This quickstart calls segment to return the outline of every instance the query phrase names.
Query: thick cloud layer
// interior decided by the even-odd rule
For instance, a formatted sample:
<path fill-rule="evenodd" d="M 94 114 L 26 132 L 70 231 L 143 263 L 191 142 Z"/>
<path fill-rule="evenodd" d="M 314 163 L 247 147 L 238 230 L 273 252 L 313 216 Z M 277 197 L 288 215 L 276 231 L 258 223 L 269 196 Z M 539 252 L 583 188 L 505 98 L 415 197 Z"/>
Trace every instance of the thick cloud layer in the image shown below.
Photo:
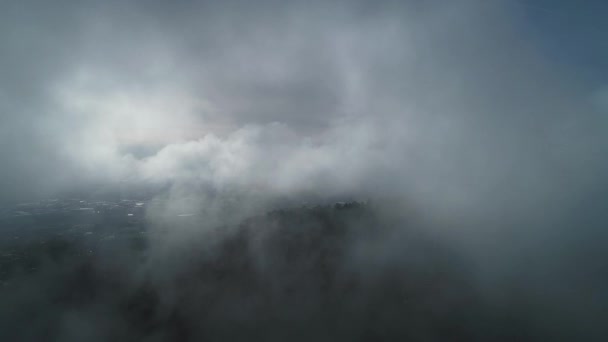
<path fill-rule="evenodd" d="M 9 5 L 2 12 L 4 52 L 1 89 L 2 168 L 0 182 L 4 202 L 71 193 L 100 194 L 119 191 L 126 197 L 144 188 L 176 202 L 197 197 L 196 203 L 242 199 L 257 204 L 287 198 L 407 198 L 408 203 L 440 221 L 474 223 L 476 237 L 482 231 L 526 231 L 542 237 L 558 222 L 600 214 L 580 213 L 582 202 L 602 203 L 605 171 L 605 105 L 602 92 L 547 53 L 538 37 L 529 34 L 527 16 L 530 9 L 517 2 L 479 2 L 474 0 L 455 3 L 411 2 L 235 2 L 216 4 L 203 2 L 151 3 L 127 2 L 55 4 L 29 2 Z M 508 228 L 478 229 L 479 222 Z"/>
<path fill-rule="evenodd" d="M 273 191 L 315 190 L 333 192 L 406 192 L 460 206 L 475 207 L 494 196 L 517 203 L 540 196 L 553 197 L 556 185 L 578 187 L 599 174 L 602 121 L 584 87 L 539 50 L 519 27 L 523 8 L 509 3 L 468 1 L 456 4 L 422 3 L 280 3 L 215 5 L 202 3 L 153 4 L 121 3 L 52 6 L 41 4 L 12 5 L 4 12 L 4 39 L 8 56 L 3 65 L 3 138 L 5 166 L 2 179 L 5 200 L 101 186 L 190 182 L 209 187 L 254 186 Z"/>
<path fill-rule="evenodd" d="M 206 220 L 177 229 L 151 245 L 152 260 L 160 262 L 157 283 L 173 276 L 181 261 L 171 262 L 193 238 L 210 228 L 234 223 L 274 205 L 346 198 L 372 199 L 391 204 L 383 209 L 393 214 L 410 208 L 424 217 L 426 233 L 439 236 L 471 256 L 482 287 L 492 296 L 512 283 L 525 288 L 542 303 L 559 300 L 591 322 L 598 317 L 591 301 L 602 302 L 606 281 L 595 276 L 602 269 L 606 194 L 606 92 L 597 79 L 586 77 L 544 46 L 550 40 L 533 30 L 535 14 L 548 11 L 545 5 L 525 5 L 523 1 L 465 1 L 453 2 L 427 1 L 324 1 L 136 2 L 14 2 L 0 10 L 0 40 L 3 52 L 0 62 L 0 202 L 11 202 L 76 193 L 92 196 L 120 191 L 126 197 L 145 192 L 154 195 L 147 214 L 153 232 L 176 224 L 167 220 L 179 213 L 202 211 Z M 400 248 L 387 242 L 386 262 Z"/>
<path fill-rule="evenodd" d="M 0 178 L 3 202 L 81 191 L 88 194 L 121 191 L 127 195 L 137 189 L 169 189 L 182 195 L 256 193 L 265 197 L 311 195 L 317 196 L 408 197 L 433 215 L 489 218 L 540 216 L 549 211 L 562 213 L 604 186 L 605 106 L 603 93 L 547 54 L 538 38 L 529 34 L 527 16 L 530 9 L 517 2 L 481 2 L 473 0 L 451 4 L 435 2 L 265 2 L 253 5 L 243 1 L 220 4 L 189 2 L 143 4 L 136 2 L 52 4 L 30 2 L 8 5 L 2 12 L 4 52 L 1 85 L 2 173 Z"/>

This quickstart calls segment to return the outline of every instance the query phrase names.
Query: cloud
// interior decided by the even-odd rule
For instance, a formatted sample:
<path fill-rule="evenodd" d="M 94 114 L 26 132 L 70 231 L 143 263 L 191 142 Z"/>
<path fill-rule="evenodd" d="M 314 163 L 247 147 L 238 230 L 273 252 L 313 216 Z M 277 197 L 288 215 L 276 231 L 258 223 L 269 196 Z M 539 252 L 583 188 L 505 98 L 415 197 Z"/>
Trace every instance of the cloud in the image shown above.
<path fill-rule="evenodd" d="M 237 2 L 232 5 L 189 2 L 174 4 L 160 3 L 144 8 L 136 2 L 47 6 L 33 3 L 8 8 L 3 17 L 8 29 L 1 31 L 9 53 L 2 63 L 2 134 L 4 167 L 1 180 L 4 201 L 53 195 L 76 190 L 178 186 L 183 189 L 212 189 L 216 192 L 255 189 L 272 197 L 306 192 L 329 197 L 341 194 L 362 196 L 406 196 L 414 199 L 430 211 L 469 215 L 528 214 L 568 204 L 570 199 L 601 185 L 606 162 L 600 151 L 605 144 L 601 100 L 593 100 L 585 83 L 555 61 L 529 36 L 521 16 L 524 8 L 507 2 L 442 4 L 386 1 L 373 6 L 363 2 L 261 4 L 257 6 Z"/>
<path fill-rule="evenodd" d="M 0 14 L 0 40 L 4 45 L 0 69 L 0 201 L 11 202 L 75 192 L 91 194 L 120 189 L 127 197 L 144 188 L 154 194 L 147 216 L 152 232 L 176 227 L 151 246 L 153 262 L 159 262 L 156 283 L 170 280 L 175 268 L 191 266 L 179 258 L 196 249 L 191 244 L 215 226 L 237 223 L 276 204 L 300 203 L 310 198 L 321 202 L 336 198 L 383 199 L 385 216 L 411 209 L 424 217 L 426 233 L 438 236 L 472 258 L 483 289 L 500 292 L 512 284 L 530 288 L 556 284 L 544 299 L 568 298 L 569 302 L 585 302 L 577 295 L 568 295 L 568 289 L 599 288 L 605 281 L 593 278 L 602 267 L 606 161 L 606 92 L 578 77 L 575 69 L 558 62 L 529 31 L 523 7 L 512 1 L 469 1 L 448 3 L 405 1 L 307 2 L 168 2 L 46 3 L 27 2 L 7 6 Z M 377 264 L 403 259 L 399 243 L 385 239 L 378 242 Z M 86 317 L 67 315 L 68 335 L 77 337 L 95 330 Z M 203 211 L 204 222 L 176 224 L 175 216 Z M 368 259 L 364 240 L 361 256 L 352 263 L 362 265 Z"/>

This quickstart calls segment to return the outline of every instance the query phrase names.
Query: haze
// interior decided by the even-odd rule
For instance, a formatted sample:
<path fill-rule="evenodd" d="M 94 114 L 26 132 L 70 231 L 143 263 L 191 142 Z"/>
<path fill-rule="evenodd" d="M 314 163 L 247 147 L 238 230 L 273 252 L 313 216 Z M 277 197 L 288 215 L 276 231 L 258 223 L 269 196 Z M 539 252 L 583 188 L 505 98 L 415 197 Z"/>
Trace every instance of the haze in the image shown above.
<path fill-rule="evenodd" d="M 608 9 L 601 1 L 584 2 L 499 0 L 431 1 L 59 1 L 16 1 L 3 4 L 0 13 L 0 201 L 6 208 L 25 202 L 76 197 L 90 201 L 110 198 L 146 200 L 145 221 L 152 227 L 180 226 L 152 244 L 149 263 L 162 265 L 153 277 L 155 284 L 165 283 L 184 262 L 175 253 L 210 231 L 274 209 L 348 201 L 375 202 L 386 217 L 413 210 L 420 219 L 420 228 L 469 258 L 479 292 L 493 299 L 509 281 L 530 290 L 529 295 L 578 317 L 573 335 L 599 339 L 605 331 L 598 322 L 606 310 L 606 228 L 608 74 L 608 47 L 603 40 L 608 26 L 602 18 Z M 387 252 L 373 262 L 383 263 L 404 257 L 397 252 Z M 175 217 L 196 214 L 200 221 L 174 223 Z M 385 240 L 382 250 L 399 251 L 401 245 Z M 368 265 L 355 257 L 353 263 Z"/>

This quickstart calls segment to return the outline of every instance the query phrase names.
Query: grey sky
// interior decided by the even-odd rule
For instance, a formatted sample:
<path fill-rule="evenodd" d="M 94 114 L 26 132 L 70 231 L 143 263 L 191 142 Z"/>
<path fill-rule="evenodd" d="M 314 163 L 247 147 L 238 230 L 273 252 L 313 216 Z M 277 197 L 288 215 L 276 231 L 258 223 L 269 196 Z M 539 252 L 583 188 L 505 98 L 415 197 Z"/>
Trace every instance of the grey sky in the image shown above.
<path fill-rule="evenodd" d="M 519 285 L 535 296 L 563 310 L 564 317 L 598 323 L 605 308 L 591 309 L 605 298 L 606 240 L 608 91 L 604 12 L 603 2 L 533 1 L 514 0 L 412 1 L 68 1 L 15 1 L 0 6 L 0 204 L 65 195 L 72 192 L 90 195 L 124 190 L 125 197 L 140 189 L 156 189 L 155 198 L 147 203 L 146 221 L 151 229 L 168 230 L 151 248 L 149 267 L 162 283 L 176 273 L 171 258 L 202 250 L 196 239 L 208 229 L 231 224 L 264 211 L 270 202 L 286 206 L 309 199 L 384 199 L 380 213 L 390 218 L 393 212 L 420 214 L 423 231 L 469 256 L 476 272 L 475 287 L 499 292 Z M 400 258 L 403 240 L 383 241 L 376 259 Z M 176 224 L 176 214 L 199 212 L 204 218 L 188 224 Z"/>
<path fill-rule="evenodd" d="M 531 193 L 551 197 L 556 184 L 568 184 L 577 189 L 599 181 L 606 107 L 600 77 L 581 77 L 579 71 L 590 69 L 583 63 L 602 47 L 565 40 L 563 49 L 576 48 L 578 53 L 556 53 L 553 18 L 568 14 L 566 5 L 507 1 L 470 1 L 446 4 L 438 1 L 332 2 L 209 2 L 16 2 L 5 5 L 1 15 L 3 56 L 0 67 L 2 189 L 4 201 L 46 196 L 84 187 L 111 187 L 117 184 L 202 183 L 212 187 L 255 187 L 277 192 L 311 189 L 323 192 L 406 192 L 468 207 L 487 200 L 488 193 L 502 192 L 501 200 L 519 202 Z"/>

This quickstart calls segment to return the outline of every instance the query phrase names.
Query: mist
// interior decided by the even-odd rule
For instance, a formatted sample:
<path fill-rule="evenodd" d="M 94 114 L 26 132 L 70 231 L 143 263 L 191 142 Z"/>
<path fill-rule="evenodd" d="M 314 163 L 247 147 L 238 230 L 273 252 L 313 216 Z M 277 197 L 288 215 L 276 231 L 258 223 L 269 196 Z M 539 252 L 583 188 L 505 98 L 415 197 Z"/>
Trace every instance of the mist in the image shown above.
<path fill-rule="evenodd" d="M 245 259 L 270 297 L 283 305 L 272 312 L 292 323 L 310 320 L 315 328 L 301 339 L 362 339 L 361 331 L 338 328 L 331 335 L 324 324 L 339 315 L 350 325 L 372 325 L 357 305 L 375 303 L 374 294 L 397 268 L 418 272 L 455 257 L 448 283 L 480 303 L 459 325 L 462 338 L 564 338 L 601 339 L 607 331 L 600 326 L 606 307 L 605 251 L 606 157 L 606 66 L 584 62 L 607 53 L 592 37 L 604 28 L 589 5 L 578 12 L 561 3 L 469 0 L 449 3 L 437 1 L 221 2 L 190 1 L 26 2 L 6 4 L 0 14 L 0 40 L 4 57 L 0 61 L 0 202 L 8 206 L 51 198 L 79 197 L 90 201 L 112 198 L 145 201 L 146 248 L 140 261 L 127 245 L 95 250 L 92 275 L 111 273 L 117 290 L 88 302 L 75 313 L 33 295 L 46 286 L 60 289 L 73 264 L 51 262 L 45 271 L 11 281 L 15 306 L 59 312 L 57 340 L 153 340 L 240 339 L 221 327 L 240 320 L 261 326 L 254 336 L 268 340 L 285 338 L 298 324 L 255 321 L 257 302 L 238 297 L 222 300 L 219 311 L 204 312 L 196 305 L 208 302 L 206 288 L 229 289 L 231 285 L 214 278 L 195 278 L 199 268 L 231 261 L 230 242 L 244 240 Z M 339 280 L 354 276 L 363 288 L 350 300 L 354 306 L 324 313 L 314 306 L 322 296 L 305 286 L 308 263 L 315 255 L 294 263 L 295 274 L 283 275 L 282 232 L 304 241 L 328 224 L 349 227 L 335 241 L 341 260 L 334 269 Z M 147 335 L 132 321 L 112 318 L 119 297 L 145 287 L 143 302 L 155 301 L 155 316 L 171 332 Z M 484 309 L 499 316 L 507 303 L 522 313 L 510 329 L 535 333 L 509 335 L 495 334 L 500 318 L 481 328 Z M 578 45 L 566 40 L 560 48 L 555 18 L 571 14 L 573 34 L 589 38 Z M 272 291 L 293 281 L 297 280 L 305 299 L 293 302 Z M 422 328 L 408 327 L 412 340 L 446 340 L 429 325 Z M 355 201 L 354 213 L 340 212 L 334 203 Z M 389 306 L 380 322 L 390 322 L 399 310 Z M 401 335 L 388 323 L 385 338 Z M 203 329 L 194 328 L 198 317 L 208 317 Z M 383 227 L 377 236 L 365 231 L 367 226 Z M 239 318 L 233 315 L 240 305 L 250 308 Z M 449 307 L 460 306 L 450 297 L 441 303 Z M 573 20 L 589 14 L 589 26 Z M 33 340 L 39 335 L 5 334 Z M 310 249 L 325 251 L 325 241 Z"/>

